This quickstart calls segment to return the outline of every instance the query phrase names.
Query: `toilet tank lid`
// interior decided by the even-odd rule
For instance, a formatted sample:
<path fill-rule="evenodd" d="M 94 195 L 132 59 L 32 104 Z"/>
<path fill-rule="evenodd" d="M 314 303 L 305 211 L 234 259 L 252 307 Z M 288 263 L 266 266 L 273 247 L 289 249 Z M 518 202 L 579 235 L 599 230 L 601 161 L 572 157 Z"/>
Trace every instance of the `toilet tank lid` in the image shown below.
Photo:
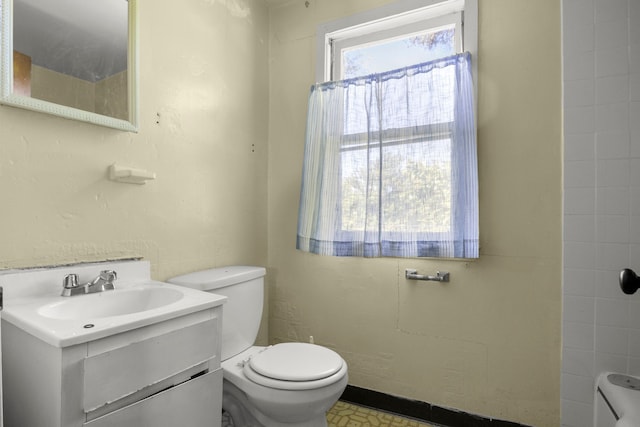
<path fill-rule="evenodd" d="M 227 266 L 194 272 L 183 275 L 177 276 L 168 280 L 169 283 L 189 287 L 195 289 L 206 291 L 217 289 L 251 280 L 265 276 L 267 270 L 263 267 L 251 266 Z"/>

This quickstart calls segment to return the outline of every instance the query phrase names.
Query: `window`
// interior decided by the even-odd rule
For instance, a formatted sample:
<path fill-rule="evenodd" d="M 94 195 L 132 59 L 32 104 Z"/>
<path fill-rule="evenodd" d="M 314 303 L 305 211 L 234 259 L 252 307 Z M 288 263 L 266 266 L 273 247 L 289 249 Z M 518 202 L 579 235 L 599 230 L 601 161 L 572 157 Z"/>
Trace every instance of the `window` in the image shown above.
<path fill-rule="evenodd" d="M 455 32 L 453 50 L 449 53 L 470 52 L 473 57 L 477 56 L 477 0 L 402 0 L 383 7 L 329 22 L 318 27 L 317 44 L 316 81 L 321 82 L 349 78 L 348 74 L 343 75 L 341 70 L 334 69 L 341 66 L 340 57 L 344 51 L 359 47 L 367 48 L 378 43 L 395 42 L 406 37 L 412 38 L 424 33 L 432 33 L 447 27 Z M 426 56 L 418 49 L 410 49 L 400 52 L 390 49 L 383 53 L 389 66 L 371 72 L 380 72 L 428 61 L 440 57 L 447 56 L 447 52 L 441 51 L 439 56 L 437 50 Z M 473 64 L 472 75 L 476 75 L 476 68 Z M 406 57 L 415 58 L 407 63 Z M 389 52 L 395 57 L 390 59 Z M 398 47 L 398 42 L 392 47 Z M 397 57 L 402 58 L 399 63 Z"/>
<path fill-rule="evenodd" d="M 299 223 L 298 248 L 317 253 L 352 256 L 408 256 L 477 257 L 477 173 L 475 169 L 475 127 L 472 140 L 461 141 L 469 135 L 468 122 L 461 124 L 461 79 L 470 93 L 466 100 L 473 99 L 471 78 L 461 78 L 469 56 L 454 57 L 466 48 L 463 21 L 465 2 L 460 0 L 431 2 L 427 7 L 397 13 L 388 18 L 380 10 L 347 20 L 349 25 L 339 28 L 331 23 L 321 30 L 323 61 L 322 78 L 334 82 L 312 88 L 305 154 L 305 166 Z M 310 138 L 317 139 L 315 153 L 323 152 L 316 165 L 311 165 Z M 460 233 L 461 223 L 472 233 Z M 474 117 L 472 101 L 467 113 Z M 474 153 L 462 152 L 461 146 Z"/>
<path fill-rule="evenodd" d="M 351 78 L 388 71 L 452 55 L 463 51 L 461 34 L 462 28 L 461 11 L 443 16 L 396 27 L 377 31 L 358 36 L 347 37 L 348 31 L 343 33 L 342 38 L 329 38 L 331 56 L 331 80 L 338 80 Z M 381 25 L 372 25 L 372 30 Z M 384 28 L 389 24 L 385 22 Z"/>

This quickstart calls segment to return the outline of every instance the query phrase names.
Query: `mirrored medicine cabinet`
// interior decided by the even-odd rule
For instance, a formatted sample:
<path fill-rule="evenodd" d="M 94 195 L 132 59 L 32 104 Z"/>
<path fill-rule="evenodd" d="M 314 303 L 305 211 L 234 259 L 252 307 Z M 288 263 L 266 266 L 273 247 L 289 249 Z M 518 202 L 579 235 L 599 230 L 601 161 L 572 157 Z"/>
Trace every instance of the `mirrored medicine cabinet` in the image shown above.
<path fill-rule="evenodd" d="M 137 81 L 136 0 L 0 0 L 0 103 L 132 132 L 137 132 Z"/>

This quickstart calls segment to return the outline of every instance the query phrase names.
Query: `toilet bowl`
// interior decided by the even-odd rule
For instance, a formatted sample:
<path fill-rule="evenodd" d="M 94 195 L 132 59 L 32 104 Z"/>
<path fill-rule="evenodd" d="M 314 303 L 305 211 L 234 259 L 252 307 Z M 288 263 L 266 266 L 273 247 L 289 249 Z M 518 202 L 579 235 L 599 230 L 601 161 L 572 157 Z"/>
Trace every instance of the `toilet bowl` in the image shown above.
<path fill-rule="evenodd" d="M 300 343 L 287 343 L 268 347 L 253 347 L 222 363 L 224 382 L 223 389 L 227 399 L 223 404 L 223 408 L 231 414 L 235 426 L 243 425 L 248 427 L 261 426 L 272 427 L 284 425 L 302 427 L 326 427 L 326 413 L 338 399 L 345 388 L 348 380 L 346 363 L 335 353 L 330 355 L 324 347 Z M 307 374 L 296 377 L 297 373 L 302 373 L 303 369 L 295 369 L 296 364 L 302 366 L 300 357 L 319 357 L 328 354 L 330 357 L 321 362 L 320 369 L 307 370 Z M 289 371 L 284 369 L 287 364 L 293 368 Z M 240 424 L 236 420 L 244 420 Z"/>
<path fill-rule="evenodd" d="M 319 345 L 304 343 L 282 343 L 267 347 L 254 346 L 262 314 L 264 277 L 266 270 L 261 267 L 232 266 L 192 273 L 170 279 L 170 283 L 189 287 L 226 296 L 228 300 L 223 308 L 221 365 L 223 372 L 223 409 L 231 419 L 230 425 L 237 427 L 327 427 L 326 413 L 340 397 L 348 382 L 348 371 L 346 362 L 334 351 Z"/>

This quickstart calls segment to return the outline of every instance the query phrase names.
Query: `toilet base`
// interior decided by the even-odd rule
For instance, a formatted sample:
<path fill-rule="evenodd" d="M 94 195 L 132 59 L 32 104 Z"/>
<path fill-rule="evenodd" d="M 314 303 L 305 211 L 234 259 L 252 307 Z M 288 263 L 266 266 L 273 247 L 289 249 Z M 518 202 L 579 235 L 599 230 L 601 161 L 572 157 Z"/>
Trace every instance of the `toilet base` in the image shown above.
<path fill-rule="evenodd" d="M 230 416 L 235 427 L 328 427 L 325 413 L 314 418 L 300 422 L 288 423 L 279 422 L 267 417 L 254 408 L 249 408 L 243 403 L 247 401 L 245 393 L 225 379 L 223 389 L 223 400 L 222 407 Z"/>

